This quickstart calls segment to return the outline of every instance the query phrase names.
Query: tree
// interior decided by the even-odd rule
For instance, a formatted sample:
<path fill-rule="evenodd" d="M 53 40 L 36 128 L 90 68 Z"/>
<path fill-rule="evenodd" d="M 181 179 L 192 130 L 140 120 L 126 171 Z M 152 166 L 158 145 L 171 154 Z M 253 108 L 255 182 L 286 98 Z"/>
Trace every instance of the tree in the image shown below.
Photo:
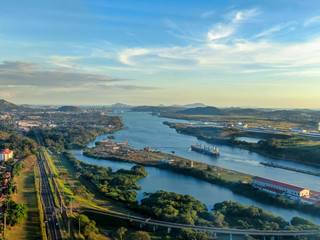
<path fill-rule="evenodd" d="M 86 239 L 91 240 L 96 239 L 96 235 L 98 234 L 98 229 L 97 229 L 95 221 L 89 219 L 86 215 L 82 214 L 81 214 L 77 216 L 78 220 L 79 222 L 80 220 L 81 227 L 81 231 L 85 237 Z"/>
<path fill-rule="evenodd" d="M 123 227 L 120 227 L 117 231 L 118 236 L 119 234 L 120 240 L 124 239 L 121 237 L 126 233 L 127 229 Z"/>
<path fill-rule="evenodd" d="M 11 206 L 9 212 L 8 210 L 7 220 L 7 224 L 13 226 L 20 223 L 27 217 L 27 213 L 28 209 L 24 204 L 16 204 L 15 202 L 11 201 Z"/>
<path fill-rule="evenodd" d="M 150 235 L 146 232 L 142 231 L 137 231 L 137 232 L 130 234 L 130 238 L 128 239 L 133 240 L 149 240 L 151 239 Z"/>
<path fill-rule="evenodd" d="M 183 228 L 181 232 L 180 237 L 182 240 L 207 240 L 208 238 L 207 234 L 204 232 L 202 232 L 194 231 L 188 228 Z"/>

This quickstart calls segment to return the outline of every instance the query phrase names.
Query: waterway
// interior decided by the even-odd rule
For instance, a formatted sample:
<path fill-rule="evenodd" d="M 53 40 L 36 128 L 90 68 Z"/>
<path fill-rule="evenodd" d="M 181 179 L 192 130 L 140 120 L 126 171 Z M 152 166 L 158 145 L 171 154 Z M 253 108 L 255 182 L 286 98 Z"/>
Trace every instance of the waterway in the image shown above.
<path fill-rule="evenodd" d="M 116 141 L 124 141 L 129 137 L 128 144 L 137 149 L 141 149 L 147 146 L 166 152 L 175 154 L 179 156 L 214 165 L 253 175 L 269 178 L 303 187 L 309 188 L 315 191 L 320 191 L 320 177 L 290 171 L 282 169 L 277 169 L 259 164 L 260 162 L 275 163 L 279 165 L 302 169 L 307 171 L 320 172 L 320 168 L 306 165 L 298 163 L 269 158 L 246 150 L 224 145 L 217 145 L 220 152 L 220 156 L 216 158 L 201 154 L 190 150 L 190 146 L 197 143 L 204 145 L 211 145 L 194 137 L 177 133 L 175 130 L 162 123 L 165 121 L 184 122 L 188 121 L 163 118 L 146 113 L 128 112 L 122 114 L 124 125 L 129 128 L 115 133 Z M 107 138 L 107 134 L 96 137 L 96 140 L 88 144 L 89 147 L 93 147 L 95 141 L 102 141 Z"/>
<path fill-rule="evenodd" d="M 260 138 L 245 137 L 237 137 L 237 140 L 244 141 L 250 143 L 257 143 L 261 140 L 265 140 Z"/>
<path fill-rule="evenodd" d="M 311 189 L 320 190 L 317 182 L 320 178 L 298 173 L 292 173 L 297 177 L 293 177 L 291 172 L 281 169 L 268 168 L 258 163 L 261 161 L 274 161 L 257 154 L 227 146 L 218 146 L 222 155 L 216 159 L 194 152 L 190 152 L 190 145 L 199 142 L 206 144 L 193 137 L 180 134 L 161 123 L 169 119 L 159 117 L 144 113 L 137 113 L 125 112 L 123 115 L 123 122 L 128 129 L 118 131 L 115 135 L 117 141 L 125 141 L 128 136 L 130 146 L 140 149 L 147 146 L 167 152 L 174 151 L 176 155 L 248 173 L 271 178 L 302 186 L 309 185 Z M 316 217 L 306 214 L 302 214 L 296 211 L 283 209 L 268 205 L 262 204 L 245 197 L 236 194 L 225 188 L 217 186 L 195 178 L 164 170 L 151 167 L 146 167 L 149 176 L 138 181 L 138 185 L 142 187 L 136 199 L 140 200 L 144 197 L 142 192 L 154 192 L 158 190 L 162 190 L 176 192 L 180 194 L 188 194 L 203 202 L 210 210 L 215 203 L 227 200 L 236 201 L 246 205 L 256 205 L 283 217 L 289 221 L 292 217 L 297 216 L 306 217 L 320 225 L 320 217 Z M 102 166 L 111 167 L 115 170 L 122 168 L 129 169 L 135 164 L 89 158 L 84 156 L 80 153 L 74 153 L 75 157 L 85 162 Z M 100 141 L 108 137 L 106 135 L 102 135 L 88 145 L 89 147 L 94 146 L 94 141 Z M 300 164 L 295 164 L 295 167 L 299 166 L 305 169 L 315 168 Z M 293 180 L 300 175 L 307 179 L 297 181 Z"/>

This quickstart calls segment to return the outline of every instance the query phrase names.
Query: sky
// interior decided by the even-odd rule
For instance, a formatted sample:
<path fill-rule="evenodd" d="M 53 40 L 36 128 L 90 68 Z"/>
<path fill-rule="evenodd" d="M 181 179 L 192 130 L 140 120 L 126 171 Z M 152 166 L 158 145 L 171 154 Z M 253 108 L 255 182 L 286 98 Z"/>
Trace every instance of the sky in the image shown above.
<path fill-rule="evenodd" d="M 116 0 L 57 0 L 53 1 L 35 0 L 12 0 L 2 2 L 0 9 L 0 98 L 19 104 L 38 104 L 107 105 L 119 102 L 132 105 L 185 104 L 199 102 L 212 106 L 225 107 L 241 107 L 320 108 L 320 0 L 160 0 Z"/>

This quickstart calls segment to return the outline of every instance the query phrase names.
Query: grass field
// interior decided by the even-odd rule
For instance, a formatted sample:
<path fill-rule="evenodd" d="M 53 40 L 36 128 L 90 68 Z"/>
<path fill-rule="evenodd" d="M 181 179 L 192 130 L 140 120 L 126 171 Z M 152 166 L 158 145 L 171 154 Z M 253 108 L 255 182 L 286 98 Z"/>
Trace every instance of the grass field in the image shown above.
<path fill-rule="evenodd" d="M 41 233 L 39 213 L 37 204 L 38 204 L 35 186 L 34 175 L 34 163 L 36 160 L 34 156 L 30 157 L 24 161 L 25 167 L 21 172 L 19 176 L 14 178 L 17 184 L 18 189 L 18 193 L 14 194 L 12 197 L 15 202 L 25 204 L 28 208 L 27 219 L 19 225 L 13 227 L 7 231 L 6 238 L 11 240 L 24 239 L 32 240 L 37 239 L 41 239 Z"/>

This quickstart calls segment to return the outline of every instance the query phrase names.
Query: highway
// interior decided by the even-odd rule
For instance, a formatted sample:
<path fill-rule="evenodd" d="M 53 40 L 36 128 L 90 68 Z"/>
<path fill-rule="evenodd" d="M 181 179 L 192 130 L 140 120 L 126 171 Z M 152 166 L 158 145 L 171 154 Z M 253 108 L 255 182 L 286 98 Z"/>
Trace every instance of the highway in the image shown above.
<path fill-rule="evenodd" d="M 60 227 L 56 213 L 57 213 L 54 203 L 54 197 L 51 190 L 48 179 L 48 176 L 45 170 L 44 164 L 45 158 L 41 145 L 38 138 L 39 146 L 39 152 L 40 154 L 38 158 L 38 164 L 40 172 L 41 185 L 40 192 L 41 196 L 41 200 L 44 206 L 44 209 L 46 217 L 46 221 L 45 223 L 48 230 L 49 239 L 54 240 L 58 240 L 63 239 Z"/>
<path fill-rule="evenodd" d="M 320 234 L 320 230 L 303 230 L 299 231 L 277 230 L 278 231 L 270 230 L 257 230 L 235 229 L 231 229 L 221 228 L 202 226 L 196 226 L 184 224 L 181 224 L 170 222 L 156 220 L 149 218 L 144 218 L 130 215 L 126 215 L 113 212 L 98 210 L 87 208 L 81 208 L 82 211 L 99 213 L 102 214 L 118 218 L 136 222 L 138 223 L 158 226 L 165 227 L 171 229 L 176 229 L 189 228 L 195 230 L 201 231 L 205 231 L 219 233 L 237 235 L 244 235 L 267 236 L 298 236 L 313 235 Z"/>

